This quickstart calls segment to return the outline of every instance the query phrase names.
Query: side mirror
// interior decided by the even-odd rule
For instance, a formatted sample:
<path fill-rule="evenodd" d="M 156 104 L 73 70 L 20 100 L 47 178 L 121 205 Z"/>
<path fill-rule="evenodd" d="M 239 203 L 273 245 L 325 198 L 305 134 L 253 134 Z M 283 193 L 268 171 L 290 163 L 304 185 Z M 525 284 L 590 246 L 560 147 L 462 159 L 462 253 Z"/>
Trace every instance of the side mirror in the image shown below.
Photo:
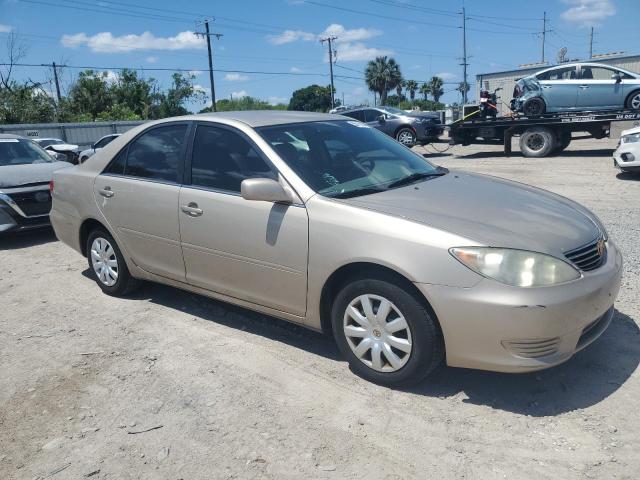
<path fill-rule="evenodd" d="M 610 77 L 616 81 L 616 83 L 621 83 L 622 79 L 622 77 L 619 73 L 615 73 Z"/>
<path fill-rule="evenodd" d="M 277 203 L 292 203 L 293 200 L 280 183 L 272 179 L 264 178 L 256 178 L 252 179 L 246 179 L 241 182 L 241 195 L 245 200 L 262 201 Z"/>
<path fill-rule="evenodd" d="M 377 119 L 379 123 L 385 123 L 386 119 L 385 115 L 383 114 L 382 114 L 378 116 Z"/>

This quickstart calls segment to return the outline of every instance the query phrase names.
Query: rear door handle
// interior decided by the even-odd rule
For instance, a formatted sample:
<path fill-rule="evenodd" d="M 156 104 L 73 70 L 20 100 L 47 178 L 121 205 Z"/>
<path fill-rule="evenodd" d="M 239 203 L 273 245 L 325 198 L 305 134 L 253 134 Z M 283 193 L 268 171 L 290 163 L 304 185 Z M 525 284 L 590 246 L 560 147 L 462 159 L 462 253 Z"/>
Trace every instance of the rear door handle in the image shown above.
<path fill-rule="evenodd" d="M 546 89 L 550 89 L 551 87 L 551 85 L 543 85 L 543 88 Z"/>
<path fill-rule="evenodd" d="M 198 207 L 197 203 L 193 202 L 191 202 L 187 205 L 185 205 L 181 206 L 181 210 L 186 214 L 193 217 L 197 217 L 202 215 L 203 214 L 203 210 Z"/>
<path fill-rule="evenodd" d="M 103 188 L 105 189 L 100 189 L 99 192 L 100 195 L 104 197 L 109 198 L 113 197 L 115 194 L 116 193 L 112 191 L 110 186 L 107 186 Z"/>
<path fill-rule="evenodd" d="M 586 89 L 590 87 L 587 85 L 580 85 L 579 88 L 584 89 Z"/>

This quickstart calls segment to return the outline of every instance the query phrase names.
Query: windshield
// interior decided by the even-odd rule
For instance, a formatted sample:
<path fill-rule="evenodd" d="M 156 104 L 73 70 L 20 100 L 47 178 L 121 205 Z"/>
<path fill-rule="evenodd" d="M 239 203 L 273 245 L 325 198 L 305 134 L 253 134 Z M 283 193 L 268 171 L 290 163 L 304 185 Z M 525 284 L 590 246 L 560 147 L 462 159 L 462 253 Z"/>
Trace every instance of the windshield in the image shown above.
<path fill-rule="evenodd" d="M 49 154 L 31 140 L 10 138 L 0 138 L 0 166 L 22 165 L 26 164 L 45 163 L 50 163 L 54 161 Z"/>
<path fill-rule="evenodd" d="M 309 187 L 322 195 L 330 197 L 343 197 L 363 195 L 401 186 L 414 181 L 419 181 L 431 176 L 440 175 L 447 171 L 429 163 L 422 157 L 375 129 L 356 121 L 328 121 L 320 122 L 301 123 L 257 128 L 258 133 L 267 140 L 284 161 L 292 168 Z M 407 183 L 398 181 L 407 179 Z"/>

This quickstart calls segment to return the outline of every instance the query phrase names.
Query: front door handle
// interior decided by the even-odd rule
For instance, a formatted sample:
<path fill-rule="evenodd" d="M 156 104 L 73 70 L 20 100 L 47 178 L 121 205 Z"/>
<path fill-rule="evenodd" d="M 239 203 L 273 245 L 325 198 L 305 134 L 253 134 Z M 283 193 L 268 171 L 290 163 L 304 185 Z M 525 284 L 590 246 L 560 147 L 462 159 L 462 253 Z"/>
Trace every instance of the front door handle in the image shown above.
<path fill-rule="evenodd" d="M 551 87 L 551 85 L 543 85 L 543 88 L 546 89 L 550 89 Z"/>
<path fill-rule="evenodd" d="M 579 88 L 584 89 L 586 89 L 590 87 L 587 85 L 580 85 Z"/>
<path fill-rule="evenodd" d="M 112 191 L 110 186 L 107 186 L 103 188 L 105 189 L 100 189 L 99 192 L 100 195 L 106 198 L 110 198 L 114 196 L 115 194 L 116 193 Z"/>
<path fill-rule="evenodd" d="M 193 217 L 197 217 L 202 215 L 203 214 L 203 210 L 202 209 L 198 207 L 197 203 L 193 202 L 191 202 L 187 205 L 185 205 L 181 206 L 181 210 L 186 214 Z"/>

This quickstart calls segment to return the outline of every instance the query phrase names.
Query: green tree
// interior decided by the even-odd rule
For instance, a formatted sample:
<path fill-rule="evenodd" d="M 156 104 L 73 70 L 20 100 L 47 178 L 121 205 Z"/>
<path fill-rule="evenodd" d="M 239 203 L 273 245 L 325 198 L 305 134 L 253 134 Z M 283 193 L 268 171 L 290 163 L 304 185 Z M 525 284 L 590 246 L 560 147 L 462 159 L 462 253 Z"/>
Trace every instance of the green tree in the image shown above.
<path fill-rule="evenodd" d="M 398 84 L 396 87 L 396 94 L 400 99 L 404 99 L 403 90 L 406 86 L 406 82 L 403 78 Z"/>
<path fill-rule="evenodd" d="M 429 93 L 430 95 L 430 89 L 428 84 L 426 83 L 424 83 L 420 85 L 419 92 L 423 95 L 423 99 L 426 101 L 428 98 Z"/>
<path fill-rule="evenodd" d="M 140 119 L 146 119 L 150 116 L 154 93 L 157 88 L 156 82 L 153 78 L 147 79 L 140 78 L 135 70 L 123 69 L 119 74 L 117 79 L 110 87 L 110 91 L 114 105 L 110 109 L 113 113 L 121 112 L 125 118 L 121 119 L 130 119 L 132 113 Z"/>
<path fill-rule="evenodd" d="M 418 83 L 414 80 L 408 80 L 407 79 L 405 88 L 409 93 L 410 100 L 414 101 L 416 92 L 418 89 Z"/>
<path fill-rule="evenodd" d="M 183 105 L 189 101 L 205 101 L 206 95 L 201 91 L 195 89 L 192 82 L 194 77 L 190 75 L 184 75 L 180 73 L 174 73 L 172 76 L 172 84 L 166 93 L 159 93 L 154 95 L 157 105 L 152 110 L 151 118 L 164 118 L 174 116 L 186 115 L 190 112 Z"/>
<path fill-rule="evenodd" d="M 402 76 L 399 65 L 393 58 L 388 59 L 387 56 L 382 56 L 368 62 L 365 72 L 365 80 L 369 90 L 379 95 L 381 105 L 385 105 L 387 97 L 389 91 L 397 88 L 402 83 Z"/>
<path fill-rule="evenodd" d="M 25 123 L 43 123 L 55 121 L 55 103 L 51 97 L 37 84 L 28 85 L 26 84 L 20 84 L 14 81 L 9 81 L 6 86 L 0 86 L 0 123 L 8 124 Z"/>
<path fill-rule="evenodd" d="M 244 97 L 229 99 L 221 99 L 216 102 L 216 107 L 217 111 L 230 111 L 253 110 L 286 110 L 288 105 L 280 104 L 274 105 L 268 102 L 249 96 Z M 211 107 L 207 107 L 199 111 L 199 113 L 207 113 L 213 111 Z"/>
<path fill-rule="evenodd" d="M 95 120 L 101 112 L 108 110 L 112 103 L 111 94 L 107 80 L 108 76 L 108 72 L 96 72 L 92 70 L 85 70 L 79 74 L 78 79 L 69 91 L 69 100 L 72 112 L 78 114 L 86 114 L 91 120 Z"/>
<path fill-rule="evenodd" d="M 444 93 L 443 86 L 444 82 L 442 78 L 435 76 L 433 76 L 427 83 L 429 90 L 429 92 L 433 98 L 434 102 L 438 102 Z"/>
<path fill-rule="evenodd" d="M 294 91 L 288 106 L 288 110 L 306 111 L 325 112 L 331 108 L 331 87 L 329 86 L 323 87 L 315 84 Z M 336 99 L 336 105 L 340 104 Z"/>

